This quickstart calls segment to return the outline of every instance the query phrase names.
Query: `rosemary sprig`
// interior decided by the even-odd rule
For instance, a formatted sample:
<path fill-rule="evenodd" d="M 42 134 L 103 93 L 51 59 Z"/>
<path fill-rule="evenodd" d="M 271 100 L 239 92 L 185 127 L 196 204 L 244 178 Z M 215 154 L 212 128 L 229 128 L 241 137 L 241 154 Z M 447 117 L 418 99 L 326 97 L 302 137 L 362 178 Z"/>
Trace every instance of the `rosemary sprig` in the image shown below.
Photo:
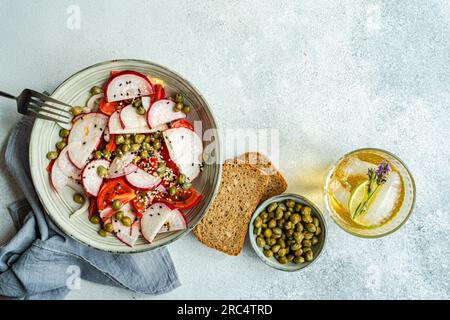
<path fill-rule="evenodd" d="M 353 214 L 353 219 L 355 219 L 359 216 L 366 210 L 371 198 L 372 198 L 380 186 L 386 182 L 388 174 L 391 170 L 390 165 L 386 161 L 382 161 L 377 170 L 372 168 L 368 169 L 368 173 L 369 181 L 367 188 L 367 196 L 366 200 L 360 203 Z"/>

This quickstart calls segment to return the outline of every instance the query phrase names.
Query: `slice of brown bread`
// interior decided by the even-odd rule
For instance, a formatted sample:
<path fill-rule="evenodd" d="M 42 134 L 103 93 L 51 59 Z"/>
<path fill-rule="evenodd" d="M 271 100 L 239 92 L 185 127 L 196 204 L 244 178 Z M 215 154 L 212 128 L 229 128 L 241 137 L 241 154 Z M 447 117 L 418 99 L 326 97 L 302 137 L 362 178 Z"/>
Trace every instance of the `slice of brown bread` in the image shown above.
<path fill-rule="evenodd" d="M 261 202 L 271 197 L 285 192 L 288 186 L 287 182 L 283 176 L 272 163 L 270 159 L 266 156 L 258 152 L 248 152 L 241 155 L 237 160 L 249 164 L 253 165 L 262 170 L 265 174 L 269 176 L 269 180 L 268 185 L 262 197 Z"/>
<path fill-rule="evenodd" d="M 267 185 L 269 177 L 253 166 L 232 161 L 226 161 L 223 166 L 221 183 L 218 192 L 209 209 L 201 221 L 194 229 L 194 234 L 198 240 L 207 246 L 218 250 L 230 255 L 236 256 L 241 252 L 246 234 L 248 229 L 248 224 L 254 211 L 259 203 Z"/>

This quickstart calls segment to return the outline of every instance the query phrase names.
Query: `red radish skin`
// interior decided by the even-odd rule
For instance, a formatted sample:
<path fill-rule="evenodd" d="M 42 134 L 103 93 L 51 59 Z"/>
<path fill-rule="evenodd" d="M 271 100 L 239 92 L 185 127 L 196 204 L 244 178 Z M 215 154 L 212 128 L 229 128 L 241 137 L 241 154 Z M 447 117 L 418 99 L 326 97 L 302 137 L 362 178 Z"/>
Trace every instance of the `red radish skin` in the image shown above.
<path fill-rule="evenodd" d="M 110 207 L 106 207 L 106 208 L 100 211 L 99 215 L 103 222 L 109 219 L 114 215 L 115 211 Z"/>
<path fill-rule="evenodd" d="M 180 111 L 174 111 L 175 104 L 176 105 L 174 101 L 166 99 L 162 99 L 157 101 L 153 103 L 147 113 L 147 123 L 150 128 L 154 128 L 161 125 L 169 123 L 175 120 L 186 118 L 186 114 Z"/>
<path fill-rule="evenodd" d="M 138 72 L 132 71 L 123 71 L 111 76 L 105 87 L 105 97 L 108 102 L 113 102 L 131 99 L 144 96 L 148 96 L 152 94 L 153 90 L 152 85 L 149 80 L 146 76 Z"/>
<path fill-rule="evenodd" d="M 110 161 L 103 159 L 97 159 L 99 160 L 94 160 L 87 164 L 84 169 L 82 173 L 82 179 L 81 179 L 83 187 L 87 195 L 94 197 L 97 196 L 104 179 L 98 175 L 97 170 L 99 166 L 104 166 L 107 170 L 110 166 Z"/>

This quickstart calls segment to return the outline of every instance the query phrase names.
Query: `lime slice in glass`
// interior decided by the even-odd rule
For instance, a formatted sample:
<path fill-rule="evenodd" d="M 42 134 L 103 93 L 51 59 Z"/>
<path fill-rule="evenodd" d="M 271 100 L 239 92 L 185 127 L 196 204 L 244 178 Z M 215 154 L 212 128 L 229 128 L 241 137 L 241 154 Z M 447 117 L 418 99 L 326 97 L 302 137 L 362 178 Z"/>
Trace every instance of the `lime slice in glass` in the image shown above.
<path fill-rule="evenodd" d="M 349 203 L 348 206 L 350 214 L 353 218 L 353 216 L 356 210 L 360 204 L 361 203 L 367 200 L 368 196 L 368 188 L 369 180 L 366 180 L 358 185 L 352 192 L 349 199 Z"/>

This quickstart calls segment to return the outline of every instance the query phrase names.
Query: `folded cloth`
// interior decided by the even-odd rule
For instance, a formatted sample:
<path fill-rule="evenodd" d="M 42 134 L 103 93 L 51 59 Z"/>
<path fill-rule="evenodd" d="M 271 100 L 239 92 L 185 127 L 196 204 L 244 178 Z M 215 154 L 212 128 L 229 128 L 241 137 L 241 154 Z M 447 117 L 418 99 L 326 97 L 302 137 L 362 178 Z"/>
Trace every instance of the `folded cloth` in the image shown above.
<path fill-rule="evenodd" d="M 143 253 L 129 254 L 114 254 L 103 252 L 81 244 L 62 233 L 51 221 L 46 215 L 35 191 L 31 179 L 28 158 L 28 147 L 33 120 L 24 117 L 13 130 L 10 137 L 5 150 L 5 161 L 7 169 L 26 196 L 26 200 L 21 200 L 11 204 L 8 208 L 18 232 L 6 245 L 0 247 L 0 296 L 30 299 L 63 299 L 71 290 L 80 289 L 80 278 L 99 283 L 125 288 L 138 293 L 157 295 L 172 290 L 180 285 L 172 260 L 167 249 L 163 248 Z"/>

